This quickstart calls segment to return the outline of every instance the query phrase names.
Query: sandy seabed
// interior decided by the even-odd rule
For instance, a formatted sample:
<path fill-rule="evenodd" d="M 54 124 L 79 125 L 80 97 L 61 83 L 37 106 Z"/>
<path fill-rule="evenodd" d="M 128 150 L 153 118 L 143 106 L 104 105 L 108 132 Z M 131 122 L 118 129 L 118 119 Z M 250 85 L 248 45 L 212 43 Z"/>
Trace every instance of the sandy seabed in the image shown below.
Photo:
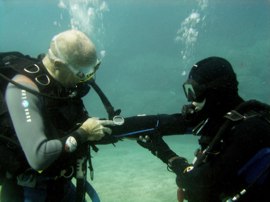
<path fill-rule="evenodd" d="M 176 194 L 177 187 L 175 183 L 175 174 L 167 171 L 167 166 L 147 150 L 140 147 L 134 140 L 125 140 L 121 142 L 118 142 L 115 147 L 111 145 L 105 145 L 99 146 L 99 152 L 93 155 L 93 159 L 92 159 L 95 172 L 95 176 L 94 181 L 89 181 L 97 191 L 102 202 L 172 202 L 177 201 Z M 192 162 L 194 150 L 197 148 L 197 138 L 193 136 L 173 136 L 169 137 L 164 137 L 169 146 L 178 154 L 187 158 Z M 89 198 L 87 201 L 91 201 Z"/>

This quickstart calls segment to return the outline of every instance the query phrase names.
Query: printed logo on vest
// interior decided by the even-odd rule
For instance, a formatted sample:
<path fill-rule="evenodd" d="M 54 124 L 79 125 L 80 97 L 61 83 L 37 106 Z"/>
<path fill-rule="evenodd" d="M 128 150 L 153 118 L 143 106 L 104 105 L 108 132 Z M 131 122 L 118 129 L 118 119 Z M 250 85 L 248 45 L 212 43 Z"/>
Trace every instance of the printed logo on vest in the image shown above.
<path fill-rule="evenodd" d="M 27 99 L 27 95 L 25 90 L 21 90 L 21 97 L 22 101 L 21 103 L 24 109 L 26 120 L 26 122 L 31 122 L 31 120 L 32 122 L 30 113 L 29 108 L 29 101 Z"/>

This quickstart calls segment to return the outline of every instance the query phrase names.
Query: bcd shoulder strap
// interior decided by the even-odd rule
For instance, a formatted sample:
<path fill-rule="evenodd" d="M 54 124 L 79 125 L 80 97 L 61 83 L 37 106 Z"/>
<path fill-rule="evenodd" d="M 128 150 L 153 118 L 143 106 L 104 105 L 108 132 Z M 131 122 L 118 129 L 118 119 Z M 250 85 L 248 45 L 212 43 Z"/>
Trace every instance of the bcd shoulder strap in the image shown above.
<path fill-rule="evenodd" d="M 257 116 L 263 117 L 269 124 L 270 122 L 270 105 L 260 102 L 256 100 L 249 100 L 240 105 L 237 110 L 232 110 L 225 115 L 224 117 L 228 119 L 233 122 L 235 122 L 243 120 Z"/>
<path fill-rule="evenodd" d="M 235 109 L 230 111 L 224 116 L 226 119 L 222 126 L 220 128 L 216 135 L 206 149 L 203 155 L 195 162 L 195 166 L 197 166 L 207 161 L 209 155 L 213 154 L 217 146 L 222 139 L 226 133 L 226 131 L 233 127 L 233 126 L 239 122 L 253 117 L 258 116 L 266 120 L 270 125 L 270 105 L 260 102 L 256 100 L 250 100 L 242 103 Z"/>

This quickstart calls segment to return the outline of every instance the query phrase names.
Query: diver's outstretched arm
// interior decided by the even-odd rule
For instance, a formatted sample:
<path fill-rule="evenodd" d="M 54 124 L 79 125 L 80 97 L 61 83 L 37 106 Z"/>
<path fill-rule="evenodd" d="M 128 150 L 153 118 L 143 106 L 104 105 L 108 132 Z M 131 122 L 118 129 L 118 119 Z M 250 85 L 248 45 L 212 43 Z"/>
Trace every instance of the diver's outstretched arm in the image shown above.
<path fill-rule="evenodd" d="M 174 114 L 170 115 L 166 114 L 152 115 L 142 115 L 129 117 L 125 118 L 124 124 L 115 126 L 112 127 L 112 136 L 116 137 L 117 138 L 131 138 L 138 139 L 140 135 L 141 136 L 144 136 L 153 134 L 158 132 L 159 134 L 163 136 L 167 135 L 184 134 L 190 133 L 189 127 L 191 126 L 191 123 L 183 118 L 183 117 L 179 112 L 178 114 Z"/>

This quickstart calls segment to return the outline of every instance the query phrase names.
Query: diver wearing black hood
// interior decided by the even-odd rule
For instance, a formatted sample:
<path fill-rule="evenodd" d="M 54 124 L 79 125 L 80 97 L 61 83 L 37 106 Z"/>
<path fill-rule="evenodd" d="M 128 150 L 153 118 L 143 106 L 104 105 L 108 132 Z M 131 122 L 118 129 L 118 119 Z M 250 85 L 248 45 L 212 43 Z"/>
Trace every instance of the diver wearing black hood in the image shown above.
<path fill-rule="evenodd" d="M 245 101 L 238 95 L 238 82 L 234 71 L 230 63 L 226 60 L 222 58 L 218 57 L 209 57 L 198 62 L 192 67 L 187 80 L 183 85 L 183 88 L 187 98 L 192 104 L 187 106 L 191 107 L 191 108 L 195 106 L 196 116 L 205 123 L 204 127 L 198 127 L 200 134 L 195 134 L 201 136 L 200 141 L 203 150 L 215 135 L 220 126 L 224 121 L 223 117 L 226 113 L 235 108 L 239 105 Z M 199 132 L 195 130 L 194 133 Z"/>
<path fill-rule="evenodd" d="M 149 149 L 152 153 L 163 161 L 177 175 L 178 195 L 178 201 L 188 200 L 190 202 L 244 201 L 269 201 L 270 199 L 267 190 L 270 186 L 269 174 L 270 166 L 270 106 L 256 101 L 244 101 L 238 94 L 238 81 L 231 65 L 227 60 L 219 57 L 210 57 L 196 63 L 192 68 L 187 80 L 183 85 L 184 92 L 190 104 L 184 106 L 182 112 L 178 114 L 136 117 L 131 117 L 127 118 L 125 124 L 114 128 L 112 134 L 119 137 L 126 137 L 135 135 L 141 139 L 137 142 L 143 147 Z M 175 154 L 163 140 L 161 136 L 175 134 L 187 134 L 192 133 L 200 136 L 199 142 L 200 146 L 196 154 L 195 162 L 189 164 L 186 159 Z"/>

